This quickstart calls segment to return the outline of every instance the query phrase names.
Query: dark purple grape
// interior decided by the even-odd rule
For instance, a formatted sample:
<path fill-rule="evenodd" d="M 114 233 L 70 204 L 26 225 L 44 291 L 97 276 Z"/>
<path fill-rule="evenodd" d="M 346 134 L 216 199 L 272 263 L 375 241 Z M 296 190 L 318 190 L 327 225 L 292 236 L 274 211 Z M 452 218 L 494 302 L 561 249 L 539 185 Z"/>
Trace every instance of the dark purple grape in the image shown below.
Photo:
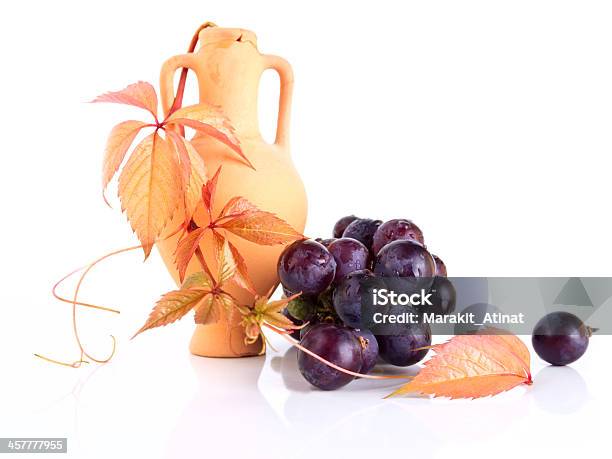
<path fill-rule="evenodd" d="M 532 343 L 535 351 L 542 359 L 553 365 L 559 366 L 566 365 L 575 361 L 583 355 L 588 346 L 591 329 L 584 324 L 579 318 L 570 313 L 560 311 L 548 314 L 538 321 L 533 331 L 532 338 Z"/>
<path fill-rule="evenodd" d="M 456 304 L 456 292 L 452 282 L 447 278 L 438 276 L 435 277 L 430 290 L 431 295 L 430 300 L 433 306 L 430 306 L 422 312 L 430 312 L 439 315 L 447 315 L 454 312 Z"/>
<path fill-rule="evenodd" d="M 367 268 L 370 255 L 368 250 L 363 243 L 351 238 L 343 238 L 334 240 L 327 248 L 336 261 L 336 268 L 335 281 L 337 282 L 349 273 Z"/>
<path fill-rule="evenodd" d="M 337 314 L 345 325 L 355 328 L 359 328 L 362 326 L 361 321 L 361 314 L 362 310 L 361 299 L 361 282 L 365 279 L 374 277 L 373 273 L 368 270 L 354 271 L 342 279 L 341 279 L 334 289 L 332 299 L 334 308 Z"/>
<path fill-rule="evenodd" d="M 380 251 L 376 257 L 374 265 L 374 272 L 378 275 L 389 277 L 433 277 L 435 272 L 435 263 L 431 255 L 422 245 L 417 242 L 409 240 L 398 240 L 385 245 Z"/>
<path fill-rule="evenodd" d="M 326 290 L 335 278 L 336 263 L 333 257 L 323 245 L 317 242 L 310 240 L 304 240 L 295 242 L 286 248 L 281 255 L 278 262 L 278 274 L 283 287 L 292 292 L 301 292 L 307 295 L 317 295 Z"/>
<path fill-rule="evenodd" d="M 330 244 L 336 240 L 338 239 L 334 238 L 329 238 L 325 239 L 321 238 L 316 238 L 315 241 L 321 244 L 325 247 L 328 248 Z"/>
<path fill-rule="evenodd" d="M 424 245 L 424 240 L 422 232 L 414 223 L 409 220 L 403 219 L 392 219 L 380 225 L 376 231 L 373 237 L 372 251 L 375 256 L 386 244 L 398 240 L 412 240 Z"/>
<path fill-rule="evenodd" d="M 317 326 L 317 323 L 309 322 L 307 325 L 300 329 L 299 334 L 299 339 L 302 339 L 316 324 Z"/>
<path fill-rule="evenodd" d="M 432 254 L 436 267 L 436 270 L 435 274 L 436 276 L 447 277 L 447 271 L 445 263 L 436 255 Z"/>
<path fill-rule="evenodd" d="M 379 349 L 378 343 L 374 335 L 368 330 L 363 329 L 361 330 L 354 330 L 354 332 L 360 339 L 362 350 L 362 357 L 363 361 L 360 373 L 365 374 L 369 373 L 374 367 L 378 359 Z"/>
<path fill-rule="evenodd" d="M 364 219 L 360 219 L 358 218 L 348 225 L 342 235 L 342 237 L 355 239 L 361 242 L 370 250 L 372 246 L 374 234 L 382 222 L 380 220 Z"/>
<path fill-rule="evenodd" d="M 347 226 L 355 220 L 359 218 L 353 215 L 343 217 L 336 222 L 333 229 L 333 238 L 341 238 Z"/>
<path fill-rule="evenodd" d="M 355 372 L 359 372 L 363 363 L 361 344 L 359 339 L 351 329 L 329 324 L 320 324 L 312 327 L 304 336 L 300 343 L 303 347 L 334 364 L 342 368 Z M 333 390 L 348 384 L 354 377 L 333 368 L 299 349 L 297 354 L 299 370 L 306 380 L 313 385 L 323 390 Z"/>
<path fill-rule="evenodd" d="M 422 360 L 428 352 L 428 349 L 417 349 L 431 345 L 431 330 L 429 324 L 420 322 L 419 323 L 397 324 L 391 325 L 386 329 L 393 334 L 379 335 L 376 336 L 379 347 L 379 355 L 385 361 L 396 366 L 407 366 L 412 365 Z M 411 308 L 403 308 L 404 311 Z"/>

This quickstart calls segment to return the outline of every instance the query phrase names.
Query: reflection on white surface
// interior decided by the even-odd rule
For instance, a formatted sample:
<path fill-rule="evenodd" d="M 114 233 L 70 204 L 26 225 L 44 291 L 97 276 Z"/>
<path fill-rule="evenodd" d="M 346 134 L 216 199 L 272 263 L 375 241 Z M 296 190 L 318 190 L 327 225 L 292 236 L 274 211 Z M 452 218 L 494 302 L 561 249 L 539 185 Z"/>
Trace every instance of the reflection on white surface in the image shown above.
<path fill-rule="evenodd" d="M 213 451 L 231 453 L 232 457 L 249 457 L 262 443 L 270 433 L 278 432 L 282 427 L 278 418 L 257 388 L 257 383 L 265 361 L 265 356 L 240 359 L 216 359 L 190 356 L 191 366 L 196 376 L 199 388 L 192 399 L 186 405 L 169 439 L 166 457 L 171 458 L 199 458 L 210 452 L 213 445 Z M 194 448 L 194 440 L 200 446 Z"/>
<path fill-rule="evenodd" d="M 570 366 L 546 366 L 539 371 L 535 377 L 538 383 L 534 385 L 529 394 L 533 399 L 537 407 L 547 412 L 554 414 L 570 414 L 580 410 L 589 398 L 588 389 L 586 383 L 580 373 Z M 553 386 L 557 390 L 550 390 Z M 561 397 L 560 394 L 567 394 Z"/>
<path fill-rule="evenodd" d="M 88 458 L 130 457 L 185 459 L 205 457 L 292 458 L 330 457 L 371 458 L 376 455 L 392 456 L 490 458 L 493 450 L 496 458 L 524 457 L 525 448 L 544 449 L 556 459 L 566 457 L 576 448 L 595 457 L 604 445 L 610 394 L 602 363 L 609 353 L 609 337 L 594 338 L 585 357 L 569 367 L 550 367 L 533 355 L 532 369 L 534 385 L 522 386 L 497 396 L 475 400 L 447 400 L 413 396 L 382 399 L 401 383 L 395 380 L 357 380 L 337 391 L 325 392 L 311 387 L 298 372 L 296 352 L 281 341 L 273 341 L 277 351 L 270 350 L 266 356 L 241 359 L 213 359 L 190 356 L 186 351 L 186 340 L 169 340 L 162 335 L 130 344 L 110 365 L 84 370 L 74 391 L 72 382 L 58 393 L 57 384 L 45 384 L 45 375 L 58 375 L 58 367 L 40 365 L 38 378 L 26 381 L 32 387 L 38 386 L 37 399 L 47 401 L 34 410 L 25 409 L 2 420 L 1 431 L 12 435 L 31 436 L 49 433 L 69 437 L 69 457 Z M 415 372 L 418 368 L 402 369 L 383 367 L 384 372 Z M 551 444 L 550 438 L 563 438 L 563 442 Z M 70 369 L 60 375 L 79 375 Z"/>

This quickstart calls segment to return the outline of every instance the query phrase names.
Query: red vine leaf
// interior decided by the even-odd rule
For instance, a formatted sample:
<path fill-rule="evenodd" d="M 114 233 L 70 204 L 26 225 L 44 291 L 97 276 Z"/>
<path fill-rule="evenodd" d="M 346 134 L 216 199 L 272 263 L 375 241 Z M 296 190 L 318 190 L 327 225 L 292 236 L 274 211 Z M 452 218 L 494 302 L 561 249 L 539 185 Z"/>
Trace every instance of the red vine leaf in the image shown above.
<path fill-rule="evenodd" d="M 146 123 L 140 121 L 130 120 L 118 124 L 112 129 L 107 141 L 104 155 L 103 166 L 102 188 L 104 190 L 115 174 L 118 170 L 130 146 L 141 129 L 146 126 Z"/>
<path fill-rule="evenodd" d="M 125 88 L 119 91 L 105 93 L 92 100 L 93 103 L 98 103 L 103 102 L 125 104 L 135 106 L 147 110 L 157 119 L 157 113 L 158 101 L 155 89 L 151 84 L 147 82 L 140 81 L 129 85 Z"/>
<path fill-rule="evenodd" d="M 416 392 L 424 394 L 454 398 L 476 398 L 494 395 L 513 388 L 521 384 L 532 384 L 529 351 L 521 340 L 513 335 L 460 335 L 443 344 L 431 347 L 437 354 L 425 363 L 424 367 L 413 380 L 396 391 L 390 396 Z"/>
<path fill-rule="evenodd" d="M 242 238 L 260 245 L 272 245 L 283 244 L 304 238 L 304 236 L 291 227 L 288 223 L 271 213 L 258 210 L 241 214 L 218 226 Z"/>
<path fill-rule="evenodd" d="M 212 208 L 218 180 L 222 167 L 220 166 L 217 170 L 213 177 L 209 180 L 206 183 L 202 188 L 201 192 L 203 201 L 209 215 L 212 216 Z"/>
<path fill-rule="evenodd" d="M 176 263 L 179 274 L 179 278 L 182 283 L 189 264 L 199 246 L 199 244 L 207 229 L 208 228 L 197 228 L 190 232 L 178 242 L 176 252 Z"/>
<path fill-rule="evenodd" d="M 146 259 L 149 255 L 152 247 L 158 237 L 172 217 L 180 202 L 180 188 L 176 186 L 180 181 L 180 172 L 176 157 L 170 145 L 155 132 L 147 137 L 137 146 L 123 169 L 119 179 L 119 192 L 122 208 L 126 213 L 132 227 L 142 244 Z"/>
<path fill-rule="evenodd" d="M 205 298 L 209 295 L 209 291 L 202 289 L 182 289 L 169 292 L 163 295 L 161 299 L 157 302 L 145 324 L 135 334 L 132 338 L 136 336 L 144 331 L 161 326 L 165 326 L 178 320 L 194 308 L 198 308 Z"/>

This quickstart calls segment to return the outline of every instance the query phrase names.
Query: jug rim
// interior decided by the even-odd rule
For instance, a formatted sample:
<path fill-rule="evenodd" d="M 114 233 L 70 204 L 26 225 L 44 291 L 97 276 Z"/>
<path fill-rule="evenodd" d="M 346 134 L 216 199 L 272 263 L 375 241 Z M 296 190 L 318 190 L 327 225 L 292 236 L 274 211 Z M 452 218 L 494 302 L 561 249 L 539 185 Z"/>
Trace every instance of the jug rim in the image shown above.
<path fill-rule="evenodd" d="M 208 45 L 219 42 L 227 41 L 246 42 L 250 43 L 256 47 L 257 45 L 257 38 L 255 33 L 249 30 L 240 28 L 209 27 L 204 29 L 199 32 L 199 42 L 202 47 Z"/>

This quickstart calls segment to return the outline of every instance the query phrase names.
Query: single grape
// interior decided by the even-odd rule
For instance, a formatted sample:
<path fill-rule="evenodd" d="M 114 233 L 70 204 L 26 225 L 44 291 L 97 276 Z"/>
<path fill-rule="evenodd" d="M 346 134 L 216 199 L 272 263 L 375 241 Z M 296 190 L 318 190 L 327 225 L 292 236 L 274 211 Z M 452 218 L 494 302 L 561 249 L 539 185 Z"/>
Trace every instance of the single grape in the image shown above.
<path fill-rule="evenodd" d="M 336 240 L 338 239 L 334 238 L 329 238 L 325 239 L 321 238 L 316 238 L 315 241 L 321 244 L 325 247 L 328 248 L 330 244 Z"/>
<path fill-rule="evenodd" d="M 303 337 L 318 323 L 311 322 L 299 330 L 299 339 L 305 338 Z"/>
<path fill-rule="evenodd" d="M 423 310 L 423 312 L 431 312 L 440 315 L 447 315 L 454 312 L 456 304 L 456 291 L 451 281 L 445 277 L 436 276 L 430 289 L 431 295 L 430 300 L 433 306 L 430 306 Z"/>
<path fill-rule="evenodd" d="M 432 254 L 435 263 L 436 269 L 435 276 L 447 277 L 447 271 L 445 263 L 436 255 Z"/>
<path fill-rule="evenodd" d="M 374 234 L 382 222 L 380 220 L 364 219 L 360 219 L 358 218 L 348 225 L 342 235 L 342 237 L 355 239 L 363 243 L 369 250 L 372 248 L 373 238 Z"/>
<path fill-rule="evenodd" d="M 338 315 L 345 325 L 355 328 L 361 328 L 361 313 L 362 311 L 361 298 L 362 291 L 361 284 L 363 280 L 374 277 L 373 273 L 368 270 L 354 271 L 342 279 L 334 288 L 332 300 L 335 311 Z"/>
<path fill-rule="evenodd" d="M 369 373 L 374 367 L 378 358 L 379 348 L 376 338 L 369 330 L 362 329 L 353 331 L 359 337 L 362 349 L 362 357 L 363 361 L 360 373 L 365 374 Z"/>
<path fill-rule="evenodd" d="M 333 257 L 323 245 L 317 242 L 310 240 L 304 240 L 295 242 L 286 248 L 281 255 L 278 262 L 278 274 L 283 287 L 292 292 L 301 292 L 307 295 L 318 295 L 328 288 L 334 279 L 336 268 L 336 263 Z"/>
<path fill-rule="evenodd" d="M 571 313 L 559 311 L 550 313 L 540 319 L 534 328 L 532 336 L 532 343 L 535 351 L 542 359 L 553 365 L 560 366 L 566 365 L 575 361 L 583 355 L 588 347 L 589 339 L 592 330 L 588 327 L 577 317 Z"/>
<path fill-rule="evenodd" d="M 336 222 L 333 229 L 333 238 L 341 238 L 347 226 L 355 220 L 359 218 L 353 215 L 343 217 Z"/>
<path fill-rule="evenodd" d="M 337 282 L 350 273 L 355 271 L 362 270 L 367 268 L 370 255 L 368 250 L 365 245 L 357 240 L 348 238 L 340 238 L 332 242 L 327 248 L 336 261 L 336 268 L 335 281 Z"/>
<path fill-rule="evenodd" d="M 382 335 L 376 335 L 379 347 L 379 355 L 386 362 L 396 366 L 407 366 L 415 364 L 423 359 L 427 353 L 429 349 L 419 349 L 431 345 L 432 334 L 429 324 L 419 322 L 420 323 L 396 324 L 387 329 L 394 334 Z"/>
<path fill-rule="evenodd" d="M 375 256 L 380 250 L 380 249 L 389 243 L 398 240 L 412 240 L 424 245 L 424 240 L 422 232 L 414 223 L 409 220 L 403 219 L 392 219 L 380 225 L 374 234 L 373 239 L 372 251 Z"/>
<path fill-rule="evenodd" d="M 314 326 L 305 334 L 300 343 L 303 347 L 341 368 L 355 372 L 359 372 L 363 363 L 362 350 L 360 341 L 354 332 L 350 329 L 329 324 L 319 324 Z M 297 355 L 299 370 L 306 380 L 313 385 L 323 390 L 333 390 L 348 384 L 354 377 L 333 368 L 299 349 Z"/>
<path fill-rule="evenodd" d="M 417 242 L 409 240 L 398 240 L 385 245 L 380 251 L 376 257 L 374 265 L 374 272 L 378 275 L 389 277 L 433 277 L 435 272 L 435 264 L 434 260 L 428 251 L 422 245 Z"/>

